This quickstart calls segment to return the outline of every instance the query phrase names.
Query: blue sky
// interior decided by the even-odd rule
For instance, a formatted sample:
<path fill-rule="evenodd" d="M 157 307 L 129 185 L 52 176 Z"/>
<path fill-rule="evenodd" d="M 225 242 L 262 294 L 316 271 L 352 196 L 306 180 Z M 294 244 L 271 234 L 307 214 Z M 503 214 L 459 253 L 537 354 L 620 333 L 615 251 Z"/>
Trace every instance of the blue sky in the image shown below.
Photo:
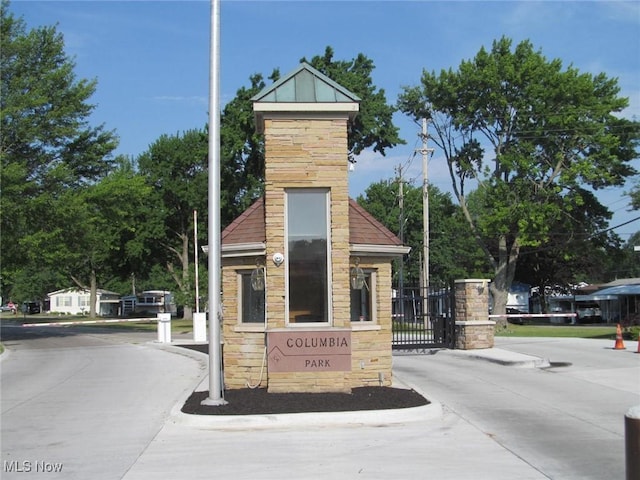
<path fill-rule="evenodd" d="M 456 69 L 462 60 L 473 58 L 482 46 L 489 48 L 494 40 L 505 35 L 517 43 L 528 38 L 549 59 L 558 58 L 584 72 L 601 73 L 618 78 L 623 95 L 629 97 L 631 104 L 623 116 L 640 119 L 640 1 L 621 1 L 377 1 L 261 1 L 221 0 L 221 104 L 233 99 L 238 88 L 249 85 L 249 76 L 259 72 L 266 78 L 277 67 L 283 75 L 296 68 L 300 59 L 322 54 L 327 46 L 333 47 L 336 60 L 349 60 L 362 53 L 374 61 L 373 83 L 386 91 L 388 103 L 395 103 L 402 87 L 418 85 L 423 70 Z M 77 76 L 98 79 L 97 91 L 91 102 L 98 104 L 91 121 L 116 131 L 121 140 L 117 152 L 135 157 L 145 151 L 160 135 L 181 133 L 192 128 L 202 129 L 208 120 L 210 1 L 56 1 L 12 0 L 10 8 L 13 13 L 24 18 L 29 28 L 54 24 L 64 36 L 67 53 L 75 59 Z M 355 171 L 350 174 L 350 193 L 354 198 L 373 182 L 394 177 L 397 166 L 404 165 L 407 179 L 422 184 L 420 156 L 411 159 L 419 145 L 419 126 L 400 113 L 393 118 L 407 144 L 390 150 L 385 157 L 367 151 L 359 157 Z M 601 201 L 614 212 L 612 228 L 640 216 L 640 212 L 628 212 L 627 186 L 600 192 Z M 442 154 L 436 150 L 429 163 L 429 181 L 443 191 L 450 191 L 450 182 Z M 640 219 L 614 230 L 626 241 L 640 226 Z M 640 171 L 640 160 L 633 164 Z"/>

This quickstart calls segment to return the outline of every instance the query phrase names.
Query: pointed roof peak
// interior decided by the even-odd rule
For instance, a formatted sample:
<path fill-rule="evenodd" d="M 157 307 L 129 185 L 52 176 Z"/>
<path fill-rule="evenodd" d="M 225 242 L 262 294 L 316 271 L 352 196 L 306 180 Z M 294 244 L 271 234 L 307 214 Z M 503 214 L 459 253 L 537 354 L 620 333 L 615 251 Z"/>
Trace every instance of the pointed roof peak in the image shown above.
<path fill-rule="evenodd" d="M 295 69 L 254 96 L 251 100 L 258 103 L 360 103 L 360 98 L 325 75 L 304 61 Z"/>

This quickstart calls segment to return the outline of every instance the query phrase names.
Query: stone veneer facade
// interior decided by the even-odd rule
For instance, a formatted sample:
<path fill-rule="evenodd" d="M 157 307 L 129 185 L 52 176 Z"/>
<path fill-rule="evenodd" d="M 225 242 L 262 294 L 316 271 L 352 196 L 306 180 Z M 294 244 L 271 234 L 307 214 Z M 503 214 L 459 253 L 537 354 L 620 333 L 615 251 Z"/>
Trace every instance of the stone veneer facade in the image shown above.
<path fill-rule="evenodd" d="M 330 188 L 331 256 L 330 260 L 332 328 L 350 328 L 349 247 L 347 152 L 347 116 L 315 115 L 311 117 L 299 114 L 294 118 L 283 117 L 264 118 L 265 144 L 265 202 L 266 258 L 271 259 L 274 253 L 285 253 L 285 190 L 291 188 Z M 327 371 L 323 372 L 281 372 L 268 374 L 268 391 L 350 391 L 352 385 L 344 372 Z M 267 329 L 283 329 L 288 327 L 286 320 L 286 293 L 285 265 L 276 266 L 273 261 L 267 261 L 266 278 Z M 314 329 L 313 323 L 292 327 L 298 330 Z"/>
<path fill-rule="evenodd" d="M 321 98 L 326 98 L 327 88 L 336 90 L 336 102 L 299 104 L 289 96 L 295 91 L 295 95 L 307 96 L 312 83 L 301 76 L 292 81 L 290 77 L 275 83 L 272 91 L 254 97 L 258 130 L 265 133 L 265 154 L 264 235 L 262 240 L 234 239 L 248 244 L 223 245 L 223 253 L 236 249 L 234 253 L 223 254 L 222 282 L 224 311 L 222 324 L 224 375 L 225 388 L 266 387 L 269 392 L 348 392 L 359 386 L 390 386 L 392 382 L 392 308 L 391 261 L 394 256 L 407 252 L 398 239 L 380 225 L 360 228 L 375 228 L 394 239 L 372 240 L 360 233 L 360 242 L 351 243 L 350 202 L 348 195 L 348 123 L 358 109 L 357 98 L 306 65 L 294 75 L 311 73 L 317 77 L 315 87 Z M 329 193 L 331 252 L 329 267 L 330 322 L 316 325 L 310 323 L 288 324 L 287 319 L 287 296 L 286 261 L 279 266 L 272 260 L 275 253 L 286 253 L 286 190 L 299 188 L 327 189 Z M 284 332 L 343 334 L 350 338 L 350 368 L 339 371 L 280 371 L 276 368 L 269 369 L 268 336 Z M 256 266 L 256 260 L 265 265 L 265 323 L 241 323 L 239 309 L 240 287 L 238 271 L 251 272 Z M 351 322 L 350 270 L 358 257 L 359 267 L 372 274 L 372 320 Z"/>
<path fill-rule="evenodd" d="M 263 324 L 244 324 L 240 323 L 238 305 L 239 291 L 238 272 L 242 270 L 249 272 L 255 268 L 257 256 L 223 257 L 223 295 L 224 309 L 223 332 L 224 346 L 223 350 L 225 387 L 231 389 L 244 388 L 248 385 L 266 387 L 271 392 L 348 391 L 357 386 L 392 385 L 392 349 L 391 262 L 389 256 L 366 254 L 359 256 L 361 268 L 375 272 L 374 299 L 375 318 L 369 322 L 350 322 L 350 297 L 349 270 L 353 263 L 350 251 L 346 159 L 346 120 L 326 119 L 308 119 L 293 121 L 267 120 L 265 128 L 267 165 L 266 171 L 265 206 L 266 247 L 264 256 L 259 256 L 266 266 L 266 330 Z M 308 324 L 288 327 L 286 321 L 285 264 L 278 266 L 271 260 L 273 254 L 285 252 L 284 219 L 285 188 L 331 188 L 331 249 L 332 325 L 319 327 Z M 287 329 L 298 330 L 349 330 L 351 335 L 351 371 L 303 372 L 269 372 L 265 351 L 265 336 L 267 331 Z M 308 149 L 305 142 L 317 143 L 319 139 L 329 143 L 321 159 L 312 158 L 319 147 Z M 317 172 L 311 172 L 313 163 L 319 164 Z"/>
<path fill-rule="evenodd" d="M 490 320 L 488 316 L 489 308 L 489 293 L 488 280 L 482 279 L 455 280 L 455 341 L 455 348 L 465 350 L 490 348 L 494 347 L 494 336 L 495 322 Z"/>

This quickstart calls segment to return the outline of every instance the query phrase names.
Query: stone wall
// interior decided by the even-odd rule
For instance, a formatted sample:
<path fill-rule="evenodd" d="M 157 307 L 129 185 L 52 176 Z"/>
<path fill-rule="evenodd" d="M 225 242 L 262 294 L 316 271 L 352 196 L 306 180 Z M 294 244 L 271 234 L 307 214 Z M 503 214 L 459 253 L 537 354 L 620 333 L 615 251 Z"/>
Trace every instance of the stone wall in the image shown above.
<path fill-rule="evenodd" d="M 484 279 L 455 280 L 455 348 L 465 350 L 490 348 L 494 347 L 494 338 L 495 322 L 489 319 L 489 295 L 488 280 Z"/>

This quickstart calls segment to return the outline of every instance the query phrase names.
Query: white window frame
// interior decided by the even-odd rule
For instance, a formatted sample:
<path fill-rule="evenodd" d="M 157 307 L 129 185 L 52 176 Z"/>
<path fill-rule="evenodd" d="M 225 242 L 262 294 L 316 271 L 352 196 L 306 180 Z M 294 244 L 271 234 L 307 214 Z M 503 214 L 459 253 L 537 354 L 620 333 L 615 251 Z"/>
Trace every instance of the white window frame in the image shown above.
<path fill-rule="evenodd" d="M 72 301 L 72 296 L 68 295 L 62 295 L 56 297 L 56 307 L 71 307 L 73 302 Z"/>

